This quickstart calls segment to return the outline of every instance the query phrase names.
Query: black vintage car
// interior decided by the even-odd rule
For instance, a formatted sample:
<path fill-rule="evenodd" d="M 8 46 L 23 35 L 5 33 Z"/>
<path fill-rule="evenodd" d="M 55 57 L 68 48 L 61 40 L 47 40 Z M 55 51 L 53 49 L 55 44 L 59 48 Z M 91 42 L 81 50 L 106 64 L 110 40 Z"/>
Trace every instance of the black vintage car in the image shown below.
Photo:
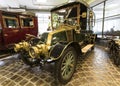
<path fill-rule="evenodd" d="M 28 51 L 29 53 L 29 57 L 24 57 L 27 58 L 31 58 L 35 60 L 39 61 L 39 64 L 43 64 L 53 62 L 55 63 L 55 75 L 57 80 L 63 84 L 67 83 L 72 77 L 75 71 L 76 66 L 78 58 L 89 50 L 94 48 L 95 39 L 96 35 L 92 33 L 92 28 L 94 24 L 94 14 L 87 4 L 85 2 L 81 1 L 74 1 L 76 2 L 71 2 L 51 9 L 51 32 L 45 32 L 46 35 L 41 37 L 40 40 L 40 42 L 33 46 L 30 46 Z M 29 59 L 28 61 L 30 61 Z"/>

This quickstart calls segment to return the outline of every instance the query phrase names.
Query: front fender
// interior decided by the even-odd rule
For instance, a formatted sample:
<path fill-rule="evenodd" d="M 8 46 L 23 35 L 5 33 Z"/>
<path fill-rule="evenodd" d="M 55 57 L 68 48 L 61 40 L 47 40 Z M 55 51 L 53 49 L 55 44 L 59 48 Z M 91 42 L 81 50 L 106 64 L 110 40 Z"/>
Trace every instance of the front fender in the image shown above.
<path fill-rule="evenodd" d="M 49 56 L 53 58 L 55 58 L 59 57 L 66 45 L 67 44 L 56 43 L 58 44 L 54 45 L 50 51 L 50 52 Z"/>
<path fill-rule="evenodd" d="M 69 47 L 70 47 L 70 46 L 74 48 L 77 54 L 78 55 L 82 53 L 81 50 L 81 49 L 80 45 L 76 42 L 63 43 L 61 42 L 62 43 L 58 43 L 50 50 L 50 54 L 49 55 L 52 60 L 57 60 L 61 57 L 63 52 Z"/>

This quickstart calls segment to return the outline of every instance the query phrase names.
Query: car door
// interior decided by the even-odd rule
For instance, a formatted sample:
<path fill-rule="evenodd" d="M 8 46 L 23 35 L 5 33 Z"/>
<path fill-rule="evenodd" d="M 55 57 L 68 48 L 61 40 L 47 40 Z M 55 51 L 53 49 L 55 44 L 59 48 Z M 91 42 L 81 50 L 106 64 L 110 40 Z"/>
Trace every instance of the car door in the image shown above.
<path fill-rule="evenodd" d="M 12 44 L 19 41 L 20 39 L 19 38 L 20 34 L 19 31 L 20 27 L 19 29 L 18 17 L 14 15 L 5 15 L 5 13 L 2 17 L 3 23 L 3 30 L 2 31 L 3 35 L 4 45 Z"/>

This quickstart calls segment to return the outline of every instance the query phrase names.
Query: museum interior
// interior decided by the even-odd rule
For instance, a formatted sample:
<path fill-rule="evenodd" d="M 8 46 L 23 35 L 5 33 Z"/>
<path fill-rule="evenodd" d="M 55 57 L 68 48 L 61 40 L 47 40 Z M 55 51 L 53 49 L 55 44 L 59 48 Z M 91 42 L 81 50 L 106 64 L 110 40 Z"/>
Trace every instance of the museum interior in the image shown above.
<path fill-rule="evenodd" d="M 0 0 L 0 86 L 120 86 L 120 0 Z"/>

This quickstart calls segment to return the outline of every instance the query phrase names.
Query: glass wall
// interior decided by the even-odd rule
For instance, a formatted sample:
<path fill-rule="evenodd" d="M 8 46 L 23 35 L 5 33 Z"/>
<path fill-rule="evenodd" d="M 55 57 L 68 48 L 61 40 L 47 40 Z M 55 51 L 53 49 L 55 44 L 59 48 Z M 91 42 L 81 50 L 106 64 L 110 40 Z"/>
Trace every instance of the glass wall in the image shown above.
<path fill-rule="evenodd" d="M 105 20 L 105 28 L 104 26 L 105 32 L 104 30 L 105 34 L 105 35 L 110 36 L 108 35 L 115 36 L 120 36 L 120 4 L 119 6 L 120 0 L 109 0 L 107 1 L 106 2 L 106 7 Z"/>
<path fill-rule="evenodd" d="M 119 6 L 120 0 L 107 0 L 105 6 L 105 18 L 103 31 L 104 37 L 109 36 L 120 36 L 120 23 L 119 25 L 120 21 L 120 4 Z M 96 19 L 96 24 L 94 28 L 93 27 L 94 32 L 100 36 L 101 34 L 102 36 L 102 29 L 103 25 L 102 27 L 103 23 L 103 12 L 104 2 L 94 7 L 93 8 L 94 13 L 95 11 Z"/>
<path fill-rule="evenodd" d="M 96 20 L 95 25 L 93 29 L 94 33 L 97 33 L 98 34 L 102 32 L 102 24 L 103 18 L 102 20 L 103 16 L 103 4 L 104 3 L 100 4 L 93 8 L 93 12 L 94 10 Z"/>

